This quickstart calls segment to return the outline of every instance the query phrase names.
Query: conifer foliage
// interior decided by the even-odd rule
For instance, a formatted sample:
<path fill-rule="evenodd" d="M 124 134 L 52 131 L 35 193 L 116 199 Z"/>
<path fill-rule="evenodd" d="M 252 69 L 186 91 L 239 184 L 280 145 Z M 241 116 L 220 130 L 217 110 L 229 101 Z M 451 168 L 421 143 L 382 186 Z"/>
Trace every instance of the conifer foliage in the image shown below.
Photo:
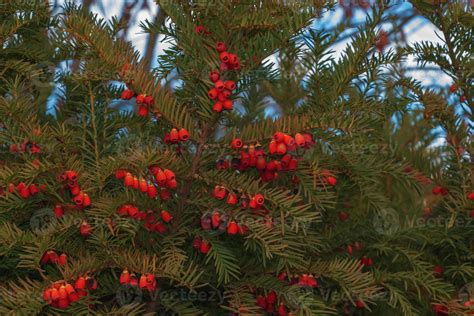
<path fill-rule="evenodd" d="M 166 48 L 152 71 L 132 45 L 118 36 L 123 26 L 118 19 L 104 20 L 70 2 L 57 13 L 44 1 L 11 0 L 0 5 L 0 314 L 40 314 L 281 315 L 465 315 L 474 312 L 474 181 L 472 131 L 474 108 L 472 97 L 472 8 L 460 3 L 437 1 L 413 1 L 416 10 L 435 25 L 443 43 L 420 42 L 389 50 L 390 34 L 379 29 L 390 17 L 391 3 L 381 1 L 367 8 L 367 21 L 353 34 L 340 57 L 330 53 L 345 27 L 326 32 L 314 28 L 314 21 L 336 5 L 331 1 L 157 1 L 168 18 L 160 25 L 142 21 L 143 31 L 160 34 Z M 407 75 L 406 60 L 416 60 L 419 69 L 434 64 L 453 80 L 451 87 L 428 87 Z M 440 134 L 447 139 L 446 145 L 431 147 L 434 137 Z M 265 113 L 271 104 L 277 115 Z"/>

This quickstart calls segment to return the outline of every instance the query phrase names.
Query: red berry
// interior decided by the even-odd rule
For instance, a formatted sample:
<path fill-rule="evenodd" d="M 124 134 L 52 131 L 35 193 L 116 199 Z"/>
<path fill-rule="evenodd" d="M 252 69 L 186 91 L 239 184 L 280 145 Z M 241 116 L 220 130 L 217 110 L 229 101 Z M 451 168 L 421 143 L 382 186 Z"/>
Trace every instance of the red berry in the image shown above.
<path fill-rule="evenodd" d="M 306 143 L 305 139 L 303 135 L 299 133 L 296 133 L 295 136 L 295 143 L 300 147 L 304 147 Z"/>
<path fill-rule="evenodd" d="M 442 272 L 444 272 L 442 267 L 438 265 L 439 266 L 435 266 L 434 271 L 434 273 L 440 276 L 444 273 Z"/>
<path fill-rule="evenodd" d="M 257 296 L 256 300 L 256 304 L 263 309 L 265 309 L 267 307 L 267 303 L 266 298 L 261 295 Z"/>
<path fill-rule="evenodd" d="M 268 304 L 272 304 L 272 305 L 276 303 L 277 296 L 275 292 L 273 291 L 271 291 L 267 294 L 266 299 L 266 300 Z"/>
<path fill-rule="evenodd" d="M 216 90 L 220 92 L 224 90 L 225 88 L 224 82 L 220 80 L 216 81 L 214 85 Z"/>
<path fill-rule="evenodd" d="M 339 212 L 338 215 L 339 220 L 343 222 L 347 221 L 349 216 L 346 212 L 342 211 L 343 212 Z"/>
<path fill-rule="evenodd" d="M 91 226 L 85 221 L 83 221 L 80 227 L 80 235 L 84 237 L 88 237 L 91 233 Z"/>
<path fill-rule="evenodd" d="M 442 187 L 438 185 L 436 186 L 432 189 L 433 196 L 434 195 L 440 195 L 442 190 Z"/>
<path fill-rule="evenodd" d="M 116 179 L 120 179 L 124 178 L 127 173 L 127 171 L 122 169 L 119 169 L 115 171 L 115 175 Z"/>
<path fill-rule="evenodd" d="M 276 141 L 272 140 L 269 144 L 269 153 L 271 154 L 275 154 L 277 152 L 277 148 L 278 144 Z"/>
<path fill-rule="evenodd" d="M 183 128 L 181 130 L 180 128 L 178 135 L 179 133 L 179 139 L 184 142 L 186 142 L 189 138 L 189 134 L 187 130 Z"/>
<path fill-rule="evenodd" d="M 165 223 L 169 223 L 173 218 L 173 217 L 168 211 L 164 210 L 163 209 L 160 213 L 162 219 Z"/>
<path fill-rule="evenodd" d="M 142 94 L 138 94 L 140 95 L 137 95 L 136 99 L 136 103 L 138 104 L 142 104 L 146 101 L 145 100 L 146 95 Z"/>
<path fill-rule="evenodd" d="M 218 96 L 218 90 L 214 88 L 213 88 L 208 91 L 208 96 L 211 100 L 215 100 Z"/>
<path fill-rule="evenodd" d="M 19 192 L 20 196 L 25 199 L 29 197 L 30 196 L 30 192 L 28 188 L 24 187 L 19 190 Z"/>
<path fill-rule="evenodd" d="M 295 145 L 295 141 L 293 137 L 289 135 L 285 135 L 284 137 L 284 141 L 286 145 L 290 147 Z"/>
<path fill-rule="evenodd" d="M 131 173 L 127 173 L 124 178 L 124 185 L 128 187 L 133 186 L 134 179 L 132 174 Z"/>
<path fill-rule="evenodd" d="M 234 139 L 233 139 L 231 143 L 231 147 L 236 150 L 242 148 L 243 144 L 242 140 L 240 138 L 236 138 Z"/>
<path fill-rule="evenodd" d="M 467 199 L 472 200 L 474 200 L 474 191 L 467 194 Z"/>
<path fill-rule="evenodd" d="M 225 43 L 221 42 L 217 42 L 216 45 L 216 50 L 219 52 L 224 52 L 226 49 Z"/>
<path fill-rule="evenodd" d="M 273 139 L 277 142 L 279 143 L 280 142 L 284 142 L 285 138 L 285 134 L 282 132 L 277 132 L 273 135 Z"/>
<path fill-rule="evenodd" d="M 175 128 L 171 129 L 171 130 L 169 134 L 169 138 L 172 143 L 177 143 L 179 139 L 179 134 L 176 128 Z"/>
<path fill-rule="evenodd" d="M 225 81 L 225 88 L 230 91 L 232 91 L 236 89 L 236 85 L 234 81 L 230 80 L 226 80 L 228 81 Z"/>
<path fill-rule="evenodd" d="M 218 72 L 216 71 L 211 71 L 209 76 L 211 81 L 213 82 L 217 82 L 219 80 L 220 76 Z"/>
<path fill-rule="evenodd" d="M 201 241 L 202 242 L 200 237 L 196 236 L 193 241 L 193 244 L 192 245 L 194 249 L 199 249 L 201 245 Z"/>
<path fill-rule="evenodd" d="M 203 34 L 205 30 L 204 26 L 198 25 L 199 26 L 195 26 L 195 32 L 198 34 Z"/>
<path fill-rule="evenodd" d="M 217 113 L 220 113 L 222 111 L 223 107 L 223 103 L 219 101 L 215 103 L 213 107 L 213 111 Z"/>
<path fill-rule="evenodd" d="M 237 234 L 238 230 L 238 226 L 235 221 L 230 221 L 227 227 L 227 232 L 229 235 L 233 235 Z"/>
<path fill-rule="evenodd" d="M 232 65 L 235 65 L 239 62 L 238 59 L 237 55 L 233 54 L 228 54 L 228 63 Z M 221 60 L 225 62 L 225 61 L 221 59 Z"/>
<path fill-rule="evenodd" d="M 156 187 L 152 184 L 149 184 L 147 189 L 147 193 L 148 197 L 153 199 L 154 198 L 157 196 L 157 191 Z"/>
<path fill-rule="evenodd" d="M 224 110 L 228 110 L 229 111 L 233 109 L 233 104 L 232 100 L 228 100 L 230 99 L 226 100 L 223 103 L 223 108 Z"/>
<path fill-rule="evenodd" d="M 225 198 L 226 194 L 227 193 L 225 188 L 221 186 L 215 186 L 214 190 L 213 191 L 213 195 L 215 199 L 221 200 Z"/>
<path fill-rule="evenodd" d="M 141 180 L 140 178 L 139 184 L 139 188 L 142 193 L 144 193 L 148 191 L 148 184 L 146 180 L 142 178 Z"/>
<path fill-rule="evenodd" d="M 212 227 L 215 229 L 219 227 L 220 225 L 220 221 L 221 217 L 219 212 L 216 211 L 212 213 L 211 220 Z"/>
<path fill-rule="evenodd" d="M 449 89 L 451 93 L 455 93 L 457 91 L 457 87 L 456 84 L 453 83 L 450 87 Z"/>
<path fill-rule="evenodd" d="M 150 96 L 146 96 L 144 100 L 144 104 L 148 106 L 154 105 L 153 104 L 154 100 L 152 96 L 148 95 Z"/>
<path fill-rule="evenodd" d="M 254 199 L 256 203 L 260 206 L 264 204 L 264 196 L 261 194 L 256 194 L 253 199 Z"/>
<path fill-rule="evenodd" d="M 463 103 L 467 100 L 466 99 L 465 95 L 462 95 L 460 98 L 460 102 Z"/>
<path fill-rule="evenodd" d="M 86 285 L 86 281 L 84 277 L 79 277 L 76 281 L 74 287 L 77 290 L 81 290 L 85 289 Z"/>
<path fill-rule="evenodd" d="M 170 194 L 168 190 L 161 190 L 160 193 L 160 199 L 164 201 L 165 201 L 169 200 L 170 196 Z"/>
<path fill-rule="evenodd" d="M 286 154 L 287 150 L 287 145 L 286 147 L 285 143 L 279 143 L 278 145 L 277 143 L 276 152 L 277 154 L 282 155 Z"/>
<path fill-rule="evenodd" d="M 229 54 L 225 51 L 224 51 L 220 53 L 219 57 L 222 62 L 227 63 L 229 62 Z"/>
<path fill-rule="evenodd" d="M 206 254 L 210 251 L 211 246 L 208 241 L 204 240 L 200 243 L 200 248 L 199 248 L 201 253 Z"/>
<path fill-rule="evenodd" d="M 337 179 L 336 178 L 332 176 L 328 176 L 327 178 L 326 176 L 326 181 L 329 185 L 334 186 L 336 185 L 337 181 Z"/>
<path fill-rule="evenodd" d="M 140 105 L 138 111 L 138 116 L 145 117 L 148 115 L 149 111 L 148 107 L 146 106 Z"/>
<path fill-rule="evenodd" d="M 233 205 L 237 204 L 238 200 L 237 199 L 237 195 L 235 193 L 231 192 L 232 193 L 229 193 L 227 200 L 227 204 L 229 205 Z"/>
<path fill-rule="evenodd" d="M 63 253 L 59 256 L 58 260 L 58 264 L 62 266 L 66 266 L 65 265 L 67 261 L 67 257 L 66 254 Z"/>
<path fill-rule="evenodd" d="M 134 92 L 132 90 L 128 89 L 124 90 L 121 94 L 121 99 L 125 100 L 129 100 L 130 99 L 134 96 Z"/>
<path fill-rule="evenodd" d="M 166 169 L 165 168 L 164 173 L 165 175 L 167 180 L 169 180 L 167 181 L 173 180 L 175 179 L 175 175 L 174 172 L 170 171 L 172 170 Z"/>

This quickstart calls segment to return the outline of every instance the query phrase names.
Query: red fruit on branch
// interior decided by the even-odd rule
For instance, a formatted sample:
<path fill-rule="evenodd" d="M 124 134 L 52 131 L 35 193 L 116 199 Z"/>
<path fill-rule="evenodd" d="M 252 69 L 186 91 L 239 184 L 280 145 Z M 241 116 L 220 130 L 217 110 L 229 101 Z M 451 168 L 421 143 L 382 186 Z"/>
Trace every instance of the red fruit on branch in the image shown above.
<path fill-rule="evenodd" d="M 231 192 L 231 194 L 230 192 L 227 198 L 227 204 L 229 205 L 233 205 L 237 204 L 238 200 L 237 195 L 235 193 Z"/>
<path fill-rule="evenodd" d="M 208 95 L 209 99 L 214 100 L 218 97 L 219 91 L 217 89 L 213 88 L 208 91 Z"/>
<path fill-rule="evenodd" d="M 201 244 L 200 242 L 200 247 L 199 249 L 201 253 L 206 254 L 210 251 L 211 246 L 209 242 L 205 240 L 202 240 Z"/>
<path fill-rule="evenodd" d="M 467 199 L 470 200 L 474 200 L 474 191 L 467 194 Z"/>
<path fill-rule="evenodd" d="M 223 103 L 219 101 L 215 103 L 214 103 L 213 107 L 213 111 L 217 113 L 223 112 L 222 111 L 223 107 Z"/>
<path fill-rule="evenodd" d="M 230 221 L 227 227 L 227 232 L 229 235 L 233 235 L 237 234 L 238 230 L 238 226 L 236 222 L 234 221 Z"/>
<path fill-rule="evenodd" d="M 216 211 L 212 213 L 211 220 L 212 227 L 215 229 L 219 227 L 220 223 L 220 221 L 221 217 L 219 212 Z"/>
<path fill-rule="evenodd" d="M 239 138 L 235 138 L 231 141 L 231 145 L 232 149 L 236 150 L 242 148 L 243 144 L 242 140 Z"/>
<path fill-rule="evenodd" d="M 92 230 L 90 225 L 85 221 L 83 221 L 80 227 L 80 235 L 83 237 L 88 237 L 91 233 Z"/>
<path fill-rule="evenodd" d="M 169 134 L 169 138 L 172 143 L 177 143 L 179 139 L 179 134 L 177 129 L 176 128 L 172 128 Z"/>
<path fill-rule="evenodd" d="M 77 290 L 84 290 L 86 287 L 86 281 L 84 277 L 79 277 L 76 281 L 74 285 L 74 288 Z"/>
<path fill-rule="evenodd" d="M 216 45 L 216 50 L 221 53 L 222 52 L 226 51 L 226 46 L 224 42 L 217 42 Z"/>
<path fill-rule="evenodd" d="M 180 128 L 178 135 L 179 133 L 179 139 L 184 142 L 186 142 L 189 138 L 189 134 L 187 130 L 183 128 L 181 130 Z"/>
<path fill-rule="evenodd" d="M 335 186 L 337 183 L 337 179 L 335 177 L 331 176 L 327 176 L 326 178 L 326 182 L 331 186 Z"/>
<path fill-rule="evenodd" d="M 218 81 L 220 77 L 219 73 L 216 71 L 211 71 L 209 76 L 211 81 L 214 82 Z"/>
<path fill-rule="evenodd" d="M 125 100 L 129 100 L 135 96 L 133 95 L 135 95 L 133 91 L 129 89 L 124 90 L 121 94 L 121 99 Z"/>
<path fill-rule="evenodd" d="M 123 271 L 120 276 L 120 284 L 122 285 L 129 284 L 130 282 L 130 274 L 128 270 L 126 269 L 124 270 Z"/>
<path fill-rule="evenodd" d="M 221 200 L 225 198 L 227 192 L 225 188 L 221 186 L 215 186 L 213 191 L 213 195 L 215 199 Z"/>
<path fill-rule="evenodd" d="M 440 195 L 442 191 L 442 187 L 438 185 L 436 185 L 432 190 L 433 195 Z"/>
<path fill-rule="evenodd" d="M 234 81 L 230 80 L 226 80 L 224 84 L 225 84 L 225 89 L 230 90 L 228 91 L 232 91 L 236 89 L 236 85 Z"/>
<path fill-rule="evenodd" d="M 169 223 L 173 218 L 173 217 L 168 211 L 164 210 L 163 209 L 160 213 L 160 215 L 162 219 L 165 223 Z"/>
<path fill-rule="evenodd" d="M 215 82 L 214 86 L 217 91 L 222 92 L 225 88 L 224 82 L 220 80 L 219 80 Z"/>
<path fill-rule="evenodd" d="M 233 108 L 233 104 L 232 100 L 228 100 L 230 99 L 223 101 L 223 109 L 229 111 L 231 111 Z"/>
<path fill-rule="evenodd" d="M 67 255 L 63 253 L 58 257 L 58 264 L 62 266 L 65 266 L 67 261 Z"/>
<path fill-rule="evenodd" d="M 455 93 L 457 91 L 457 87 L 455 83 L 453 83 L 449 88 L 449 89 L 451 93 Z"/>
<path fill-rule="evenodd" d="M 222 51 L 224 52 L 221 52 L 219 56 L 220 60 L 224 63 L 228 63 L 229 61 L 229 55 L 226 51 Z"/>

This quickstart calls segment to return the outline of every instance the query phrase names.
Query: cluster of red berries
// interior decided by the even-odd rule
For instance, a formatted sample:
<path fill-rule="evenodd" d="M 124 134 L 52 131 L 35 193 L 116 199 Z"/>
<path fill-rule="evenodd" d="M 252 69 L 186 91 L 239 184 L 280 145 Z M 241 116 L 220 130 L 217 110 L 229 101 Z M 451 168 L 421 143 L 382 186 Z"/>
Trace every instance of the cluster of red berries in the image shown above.
<path fill-rule="evenodd" d="M 120 169 L 115 172 L 115 177 L 118 179 L 123 179 L 125 187 L 130 187 L 139 190 L 144 193 L 145 193 L 151 198 L 155 198 L 158 193 L 156 186 L 152 183 L 148 183 L 145 179 L 141 178 L 140 180 L 135 176 L 129 172 L 125 170 Z M 162 200 L 164 201 L 169 200 L 170 194 L 167 188 L 172 189 L 176 188 L 176 183 L 175 176 L 173 172 L 167 169 L 162 170 L 157 167 L 150 167 L 150 171 L 154 176 L 156 180 L 158 185 L 161 189 L 159 193 Z"/>
<path fill-rule="evenodd" d="M 196 236 L 193 241 L 193 248 L 200 251 L 202 254 L 206 254 L 210 251 L 211 247 L 211 245 L 208 241 L 203 239 L 199 236 Z"/>
<path fill-rule="evenodd" d="M 171 129 L 170 133 L 164 135 L 164 142 L 167 144 L 172 143 L 170 144 L 175 144 L 179 142 L 186 142 L 189 138 L 189 132 L 185 129 L 183 128 L 179 129 L 179 132 L 176 128 L 172 128 L 174 129 Z"/>
<path fill-rule="evenodd" d="M 150 231 L 154 231 L 160 233 L 166 232 L 166 226 L 162 223 L 169 223 L 174 218 L 168 211 L 164 210 L 160 211 L 160 216 L 163 222 L 158 221 L 156 217 L 153 212 L 149 211 L 147 212 L 139 210 L 136 206 L 129 204 L 124 204 L 117 209 L 118 214 L 123 217 L 130 217 L 136 220 L 144 221 L 144 226 L 146 230 Z"/>
<path fill-rule="evenodd" d="M 258 295 L 256 298 L 256 304 L 268 313 L 275 313 L 275 308 L 277 305 L 277 294 L 273 291 L 269 291 L 266 296 L 262 295 Z M 278 306 L 276 312 L 277 316 L 290 316 L 294 315 L 290 312 L 288 312 L 288 308 L 285 305 L 285 303 L 283 297 L 280 297 Z"/>
<path fill-rule="evenodd" d="M 240 151 L 240 157 L 232 159 L 231 168 L 241 171 L 244 171 L 254 166 L 260 173 L 262 181 L 271 181 L 277 178 L 280 171 L 295 171 L 298 166 L 298 160 L 287 152 L 295 151 L 298 148 L 308 149 L 315 144 L 311 134 L 305 133 L 296 133 L 295 137 L 281 132 L 276 132 L 269 144 L 268 153 L 272 155 L 280 156 L 275 159 L 267 161 L 265 152 L 260 145 L 253 145 L 245 146 L 246 150 L 242 150 L 244 147 L 244 142 L 238 138 L 233 139 L 230 144 L 232 149 Z M 229 161 L 222 159 L 217 162 L 217 169 L 224 170 L 229 168 Z M 335 177 L 331 175 L 326 175 L 325 178 L 327 183 L 331 185 L 335 185 Z M 296 176 L 291 179 L 295 183 L 300 182 Z"/>
<path fill-rule="evenodd" d="M 62 182 L 68 181 L 64 188 L 68 188 L 70 192 L 73 196 L 73 201 L 77 207 L 87 207 L 91 205 L 91 200 L 87 193 L 82 192 L 77 182 L 78 178 L 76 172 L 72 170 L 68 170 L 59 177 Z"/>
<path fill-rule="evenodd" d="M 66 266 L 65 265 L 67 261 L 67 256 L 65 253 L 61 253 L 61 255 L 59 255 L 53 250 L 49 250 L 45 252 L 39 262 L 43 265 L 44 265 L 49 263 L 58 264 L 62 266 Z"/>
<path fill-rule="evenodd" d="M 126 269 L 124 269 L 120 276 L 120 284 L 123 285 L 128 285 L 132 287 L 140 286 L 138 287 L 141 289 L 145 289 L 151 292 L 156 290 L 157 288 L 157 284 L 156 279 L 154 274 L 149 273 L 143 274 L 142 274 L 139 279 L 135 273 L 131 273 Z"/>
<path fill-rule="evenodd" d="M 10 147 L 10 152 L 13 153 L 24 153 L 37 154 L 41 153 L 41 148 L 33 141 L 26 140 L 19 146 L 16 144 L 11 144 Z"/>
<path fill-rule="evenodd" d="M 224 200 L 227 195 L 226 201 L 228 205 L 234 205 L 238 203 L 239 199 L 236 193 L 232 192 L 228 192 L 228 190 L 223 186 L 216 185 L 213 190 L 212 194 L 215 199 L 220 200 Z M 252 209 L 258 209 L 262 208 L 265 200 L 263 194 L 256 194 L 248 200 L 241 195 L 240 200 L 243 208 L 249 207 Z"/>
<path fill-rule="evenodd" d="M 125 100 L 129 100 L 136 96 L 136 103 L 138 107 L 138 115 L 144 117 L 148 115 L 150 107 L 152 106 L 154 101 L 152 96 L 147 95 L 143 94 L 135 95 L 135 94 L 131 89 L 127 89 L 123 91 L 121 95 L 121 99 Z"/>
<path fill-rule="evenodd" d="M 373 261 L 372 258 L 365 256 L 363 256 L 360 260 L 360 264 L 365 267 L 369 267 L 373 265 Z"/>
<path fill-rule="evenodd" d="M 234 220 L 229 220 L 229 216 L 226 214 L 222 214 L 216 210 L 211 213 L 205 213 L 201 218 L 201 228 L 205 230 L 213 230 L 211 229 L 222 231 L 222 232 L 226 231 L 230 235 L 234 235 L 238 233 L 243 235 L 248 231 L 248 227 L 245 225 L 240 225 Z"/>
<path fill-rule="evenodd" d="M 352 244 L 348 244 L 347 247 L 347 251 L 350 256 L 353 256 L 353 249 L 355 248 L 356 251 L 361 251 L 362 249 L 363 248 L 361 243 L 357 241 L 354 244 L 354 248 Z"/>
<path fill-rule="evenodd" d="M 230 80 L 221 81 L 220 75 L 218 71 L 211 71 L 209 75 L 210 79 L 214 84 L 214 87 L 208 91 L 208 96 L 210 99 L 215 101 L 213 108 L 213 111 L 219 113 L 223 110 L 229 111 L 233 109 L 233 102 L 230 98 L 232 93 L 232 91 L 236 89 L 236 85 L 234 81 Z M 216 50 L 220 53 L 219 57 L 221 62 L 220 67 L 220 71 L 232 70 L 236 70 L 240 69 L 240 63 L 237 55 L 227 52 L 225 44 L 222 42 L 216 42 Z"/>
<path fill-rule="evenodd" d="M 46 190 L 46 186 L 43 184 L 37 185 L 39 184 L 33 184 L 27 185 L 23 182 L 20 182 L 19 184 L 15 186 L 12 182 L 11 184 L 10 182 L 8 190 L 11 193 L 15 193 L 15 190 L 18 194 L 18 195 L 24 199 L 26 199 L 30 197 L 35 195 L 40 192 L 44 193 Z"/>
<path fill-rule="evenodd" d="M 69 283 L 65 281 L 59 281 L 55 282 L 50 286 L 46 288 L 43 292 L 43 299 L 55 308 L 66 309 L 73 303 L 77 302 L 82 297 L 87 296 L 87 292 L 86 289 L 91 290 L 95 290 L 97 287 L 97 281 L 93 278 L 87 276 L 85 277 L 81 277 L 77 279 L 74 286 Z"/>
<path fill-rule="evenodd" d="M 195 32 L 200 35 L 208 35 L 212 34 L 208 29 L 207 27 L 200 25 L 196 26 L 195 27 Z"/>
<path fill-rule="evenodd" d="M 447 188 L 437 185 L 432 189 L 433 196 L 434 195 L 440 195 L 445 196 L 449 194 L 449 190 Z"/>
<path fill-rule="evenodd" d="M 291 276 L 287 275 L 285 272 L 281 272 L 278 277 L 279 280 L 287 283 L 290 285 L 294 285 L 312 287 L 318 287 L 318 284 L 316 278 L 311 274 L 299 274 L 301 275 L 296 274 Z"/>

